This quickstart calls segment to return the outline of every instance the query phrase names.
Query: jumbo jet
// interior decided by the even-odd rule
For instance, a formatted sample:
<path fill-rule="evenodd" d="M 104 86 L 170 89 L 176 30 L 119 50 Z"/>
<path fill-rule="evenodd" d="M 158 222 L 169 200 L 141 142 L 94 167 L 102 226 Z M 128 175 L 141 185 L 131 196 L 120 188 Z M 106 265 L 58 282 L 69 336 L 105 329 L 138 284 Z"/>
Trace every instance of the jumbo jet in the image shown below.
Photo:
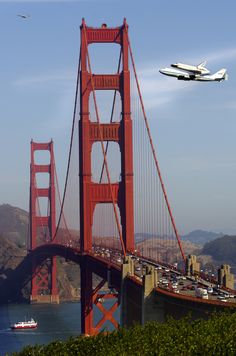
<path fill-rule="evenodd" d="M 215 73 L 210 75 L 211 74 L 197 74 L 193 72 L 190 70 L 183 70 L 171 68 L 164 68 L 159 70 L 160 73 L 169 76 L 175 77 L 179 80 L 190 81 L 190 80 L 197 81 L 216 81 L 220 82 L 224 80 L 227 80 L 228 78 L 227 70 L 223 68 Z"/>

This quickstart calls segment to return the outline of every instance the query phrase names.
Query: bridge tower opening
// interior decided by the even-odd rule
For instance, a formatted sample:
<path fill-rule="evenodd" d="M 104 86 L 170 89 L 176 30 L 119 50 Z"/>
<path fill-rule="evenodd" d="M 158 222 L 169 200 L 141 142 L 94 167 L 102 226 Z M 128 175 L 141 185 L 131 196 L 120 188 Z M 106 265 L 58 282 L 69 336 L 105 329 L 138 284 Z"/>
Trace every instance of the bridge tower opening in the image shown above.
<path fill-rule="evenodd" d="M 55 191 L 55 167 L 53 146 L 53 142 L 43 143 L 37 143 L 32 140 L 31 143 L 31 158 L 30 181 L 30 233 L 29 250 L 33 250 L 40 245 L 50 243 L 55 235 L 56 227 Z M 32 265 L 31 294 L 30 299 L 32 303 L 41 303 L 46 302 L 59 303 L 59 298 L 56 277 L 56 255 L 43 262 L 34 258 Z M 50 156 L 50 160 L 48 164 L 37 164 L 35 161 L 35 151 L 48 151 Z M 48 186 L 42 188 L 37 185 L 37 174 L 45 174 L 49 175 Z M 47 203 L 46 211 L 41 212 L 39 199 L 46 199 Z"/>
<path fill-rule="evenodd" d="M 92 273 L 86 260 L 86 256 L 92 249 L 92 229 L 93 215 L 96 204 L 106 204 L 110 203 L 119 207 L 121 226 L 121 237 L 123 245 L 123 253 L 134 252 L 134 217 L 133 194 L 133 153 L 131 107 L 130 90 L 129 54 L 128 39 L 128 27 L 125 20 L 122 26 L 113 28 L 109 28 L 104 24 L 99 28 L 88 27 L 83 19 L 81 27 L 81 53 L 80 82 L 80 105 L 79 138 L 80 196 L 80 235 L 81 251 L 84 256 L 84 262 L 81 266 L 81 295 L 82 333 L 90 335 L 94 333 L 92 309 L 93 305 L 94 294 L 92 286 Z M 103 141 L 109 142 L 112 141 L 118 143 L 120 151 L 121 169 L 121 181 L 110 184 L 108 176 L 108 183 L 93 183 L 92 176 L 91 158 L 92 146 L 95 142 L 100 142 L 103 146 Z M 121 70 L 116 74 L 95 74 L 91 72 L 90 60 L 88 50 L 88 46 L 95 43 L 110 43 L 120 45 L 121 51 Z M 116 91 L 120 94 L 121 104 L 121 122 L 101 123 L 97 113 L 97 122 L 91 122 L 90 117 L 89 98 L 92 94 L 96 105 L 95 91 L 99 91 L 108 90 Z"/>

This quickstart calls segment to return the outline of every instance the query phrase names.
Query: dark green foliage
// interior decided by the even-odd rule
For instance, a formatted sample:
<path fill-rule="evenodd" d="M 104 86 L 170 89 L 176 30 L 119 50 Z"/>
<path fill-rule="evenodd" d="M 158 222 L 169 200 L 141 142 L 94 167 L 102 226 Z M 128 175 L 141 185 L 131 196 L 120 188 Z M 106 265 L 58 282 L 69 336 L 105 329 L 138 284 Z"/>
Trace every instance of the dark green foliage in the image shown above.
<path fill-rule="evenodd" d="M 154 355 L 167 356 L 186 355 L 228 356 L 236 354 L 236 313 L 232 314 L 221 314 L 215 315 L 207 320 L 199 320 L 191 322 L 188 318 L 180 320 L 169 319 L 166 323 L 151 322 L 146 324 L 144 327 L 138 326 L 127 330 L 123 329 L 107 334 L 100 334 L 94 337 L 82 337 L 72 338 L 65 342 L 56 341 L 48 345 L 42 346 L 37 345 L 33 347 L 29 346 L 18 353 L 13 353 L 13 355 L 26 356 L 50 355 L 65 356 L 75 355 L 84 356 L 132 356 L 145 355 L 150 356 Z"/>
<path fill-rule="evenodd" d="M 236 236 L 225 236 L 217 239 L 206 244 L 205 245 L 202 251 L 202 254 L 210 255 L 216 260 L 220 261 L 220 262 L 224 261 L 232 265 L 236 265 L 236 257 L 235 253 L 236 243 Z"/>

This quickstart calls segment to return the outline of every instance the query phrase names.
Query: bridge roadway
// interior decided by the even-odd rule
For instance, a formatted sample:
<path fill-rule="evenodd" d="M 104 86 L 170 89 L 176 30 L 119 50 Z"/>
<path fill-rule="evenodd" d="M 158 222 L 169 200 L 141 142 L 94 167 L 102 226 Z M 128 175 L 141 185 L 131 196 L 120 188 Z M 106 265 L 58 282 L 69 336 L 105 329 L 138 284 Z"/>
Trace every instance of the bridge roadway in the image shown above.
<path fill-rule="evenodd" d="M 165 320 L 168 315 L 175 317 L 181 317 L 191 313 L 191 318 L 207 317 L 211 312 L 219 310 L 231 309 L 235 310 L 236 306 L 236 300 L 233 292 L 230 293 L 220 287 L 219 289 L 217 284 L 198 278 L 190 276 L 185 276 L 181 272 L 169 267 L 133 255 L 126 258 L 129 261 L 123 261 L 123 257 L 119 252 L 97 247 L 92 252 L 97 259 L 106 261 L 115 265 L 119 265 L 122 274 L 121 297 L 122 304 L 121 311 L 121 321 L 122 325 L 131 326 L 134 321 L 142 324 L 151 320 L 157 320 L 161 321 Z M 207 294 L 204 298 L 196 297 L 196 289 L 203 288 Z"/>
<path fill-rule="evenodd" d="M 196 298 L 195 293 L 196 287 L 201 287 L 206 289 L 210 287 L 209 282 L 201 279 L 197 280 L 193 277 L 189 277 L 185 276 L 178 271 L 157 263 L 152 262 L 136 256 L 128 256 L 124 259 L 120 252 L 98 247 L 94 247 L 93 251 L 83 256 L 79 250 L 74 248 L 57 244 L 48 244 L 41 246 L 30 252 L 27 256 L 0 286 L 0 302 L 10 302 L 15 300 L 23 286 L 27 284 L 31 278 L 30 273 L 33 259 L 37 258 L 38 265 L 49 257 L 57 255 L 81 265 L 85 259 L 93 272 L 108 282 L 108 287 L 116 290 L 120 300 L 121 320 L 121 325 L 131 326 L 135 322 L 142 324 L 151 320 L 165 320 L 167 315 L 171 315 L 175 317 L 180 317 L 185 315 L 191 311 L 193 318 L 202 315 L 204 316 L 211 311 L 224 309 L 227 307 L 236 307 L 236 300 L 233 294 L 228 293 L 224 290 L 218 289 L 216 284 L 212 286 L 212 290 L 208 290 L 208 299 Z"/>
<path fill-rule="evenodd" d="M 219 287 L 215 280 L 215 283 L 204 279 L 200 277 L 188 276 L 183 275 L 181 272 L 169 266 L 165 266 L 164 264 L 156 263 L 147 259 L 133 255 L 129 256 L 133 259 L 134 263 L 134 277 L 140 282 L 142 282 L 144 276 L 148 271 L 152 267 L 154 267 L 157 273 L 157 287 L 166 290 L 171 291 L 174 293 L 182 294 L 188 296 L 195 297 L 196 293 L 196 288 L 202 288 L 207 290 L 207 299 L 217 301 L 236 303 L 236 295 L 232 292 L 230 293 L 224 289 Z M 116 265 L 122 266 L 123 256 L 119 252 L 97 247 L 94 252 L 94 255 L 101 257 L 111 262 Z"/>

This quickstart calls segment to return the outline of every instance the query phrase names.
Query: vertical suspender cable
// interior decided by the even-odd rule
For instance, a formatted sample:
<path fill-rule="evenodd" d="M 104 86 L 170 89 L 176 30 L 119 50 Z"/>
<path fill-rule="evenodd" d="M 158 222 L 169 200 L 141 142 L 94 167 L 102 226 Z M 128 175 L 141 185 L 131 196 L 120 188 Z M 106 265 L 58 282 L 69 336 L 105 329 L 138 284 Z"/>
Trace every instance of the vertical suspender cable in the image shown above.
<path fill-rule="evenodd" d="M 185 256 L 182 247 L 178 231 L 171 210 L 169 202 L 167 196 L 164 184 L 162 178 L 158 161 L 156 155 L 155 150 L 151 136 L 150 130 L 147 119 L 143 103 L 142 97 L 138 80 L 136 71 L 135 66 L 133 55 L 129 39 L 127 27 L 126 23 L 124 24 L 127 34 L 128 44 L 130 52 L 131 59 L 134 71 L 135 78 L 141 104 L 143 114 L 145 123 L 149 138 L 152 151 L 156 167 L 159 177 L 162 189 L 167 206 L 172 223 L 178 243 L 181 253 L 183 259 L 185 262 Z"/>
<path fill-rule="evenodd" d="M 113 118 L 115 105 L 116 100 L 117 90 L 115 90 L 113 100 L 111 113 L 110 122 L 111 123 L 113 122 Z M 104 167 L 105 165 L 104 160 L 103 162 L 100 178 L 99 183 L 101 183 L 104 171 Z M 118 65 L 117 74 L 119 74 L 121 61 L 121 51 L 120 49 L 120 53 Z M 109 141 L 107 141 L 105 151 L 105 155 L 107 155 L 108 148 L 109 144 Z"/>
<path fill-rule="evenodd" d="M 62 208 L 63 204 L 64 206 L 64 200 L 62 204 L 62 202 L 60 193 L 59 188 L 58 177 L 56 169 L 56 166 L 54 165 L 55 176 L 56 180 L 56 188 L 58 196 L 60 207 Z M 61 218 L 62 217 L 65 224 L 66 229 L 71 239 L 71 237 L 72 237 L 70 232 L 68 228 L 67 221 L 66 221 L 63 209 L 61 209 Z"/>
<path fill-rule="evenodd" d="M 76 114 L 77 104 L 78 95 L 79 81 L 79 76 L 81 60 L 81 50 L 80 50 L 78 67 L 77 74 L 76 90 L 74 104 L 73 119 L 72 124 L 72 128 L 70 141 L 69 154 L 67 166 L 66 178 L 65 183 L 63 196 L 60 213 L 57 226 L 55 233 L 55 235 L 52 239 L 52 241 L 54 240 L 57 234 L 62 215 L 64 216 L 63 213 L 64 204 L 65 200 L 66 193 L 68 181 L 69 173 L 71 158 L 73 141 L 75 125 Z"/>

